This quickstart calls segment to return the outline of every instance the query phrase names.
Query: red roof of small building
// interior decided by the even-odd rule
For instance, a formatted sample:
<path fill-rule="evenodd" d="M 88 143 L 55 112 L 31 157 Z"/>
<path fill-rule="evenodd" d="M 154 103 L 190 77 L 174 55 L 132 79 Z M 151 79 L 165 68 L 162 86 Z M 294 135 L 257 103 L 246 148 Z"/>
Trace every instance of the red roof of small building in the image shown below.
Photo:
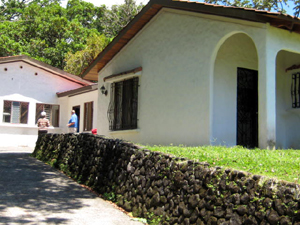
<path fill-rule="evenodd" d="M 20 61 L 22 61 L 40 69 L 42 69 L 54 75 L 61 77 L 65 79 L 79 84 L 83 86 L 87 86 L 93 84 L 92 82 L 86 80 L 81 78 L 81 77 L 71 74 L 57 68 L 45 63 L 34 59 L 28 56 L 24 55 L 19 55 L 17 56 L 12 56 L 4 57 L 0 57 L 0 64 L 12 63 Z"/>
<path fill-rule="evenodd" d="M 58 97 L 73 96 L 80 94 L 81 94 L 93 91 L 98 90 L 98 83 L 92 83 L 94 84 L 78 88 L 65 91 L 61 92 L 57 92 L 56 94 Z"/>

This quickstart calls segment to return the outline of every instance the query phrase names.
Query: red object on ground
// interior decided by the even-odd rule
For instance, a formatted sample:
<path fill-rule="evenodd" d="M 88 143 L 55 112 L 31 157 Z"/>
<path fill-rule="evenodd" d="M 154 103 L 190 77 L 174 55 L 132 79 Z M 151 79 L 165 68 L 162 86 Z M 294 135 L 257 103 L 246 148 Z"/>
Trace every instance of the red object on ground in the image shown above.
<path fill-rule="evenodd" d="M 97 129 L 96 128 L 91 130 L 92 132 L 92 134 L 97 134 Z"/>

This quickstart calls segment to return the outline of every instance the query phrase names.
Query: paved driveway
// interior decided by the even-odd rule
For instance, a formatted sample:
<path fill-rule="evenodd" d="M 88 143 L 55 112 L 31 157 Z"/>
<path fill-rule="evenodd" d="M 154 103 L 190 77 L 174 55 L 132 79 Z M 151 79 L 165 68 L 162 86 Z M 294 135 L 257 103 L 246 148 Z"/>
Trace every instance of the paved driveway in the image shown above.
<path fill-rule="evenodd" d="M 0 148 L 0 224 L 75 224 L 82 225 L 86 224 L 91 225 L 141 225 L 142 223 L 135 221 L 107 202 L 103 200 L 79 185 L 75 182 L 49 166 L 29 156 L 33 149 L 29 148 Z"/>

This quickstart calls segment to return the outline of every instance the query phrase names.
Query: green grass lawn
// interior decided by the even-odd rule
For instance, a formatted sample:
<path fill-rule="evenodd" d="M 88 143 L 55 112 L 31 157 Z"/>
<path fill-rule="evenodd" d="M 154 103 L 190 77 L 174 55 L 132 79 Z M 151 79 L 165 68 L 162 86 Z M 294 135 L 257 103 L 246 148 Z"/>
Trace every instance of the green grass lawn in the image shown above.
<path fill-rule="evenodd" d="M 300 183 L 300 150 L 267 150 L 255 149 L 251 150 L 238 146 L 233 147 L 215 146 L 204 146 L 194 147 L 174 146 L 145 146 L 145 148 L 153 151 L 157 151 L 173 155 L 179 157 L 183 157 L 200 162 L 207 162 L 212 166 L 221 166 L 224 168 L 232 168 L 238 170 L 249 172 L 253 174 L 266 176 L 295 183 Z"/>

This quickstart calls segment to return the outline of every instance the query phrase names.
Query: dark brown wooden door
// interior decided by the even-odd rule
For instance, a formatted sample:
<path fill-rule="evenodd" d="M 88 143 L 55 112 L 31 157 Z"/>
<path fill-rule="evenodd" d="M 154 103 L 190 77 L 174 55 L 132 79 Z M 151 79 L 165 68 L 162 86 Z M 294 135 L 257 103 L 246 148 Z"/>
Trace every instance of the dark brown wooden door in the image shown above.
<path fill-rule="evenodd" d="M 76 106 L 73 106 L 72 109 L 75 110 L 75 114 L 76 114 L 78 119 L 78 123 L 77 132 L 79 132 L 80 126 L 80 105 Z"/>
<path fill-rule="evenodd" d="M 258 72 L 254 70 L 251 70 L 243 68 L 238 68 L 237 75 L 237 144 L 249 148 L 253 148 L 258 147 Z"/>

